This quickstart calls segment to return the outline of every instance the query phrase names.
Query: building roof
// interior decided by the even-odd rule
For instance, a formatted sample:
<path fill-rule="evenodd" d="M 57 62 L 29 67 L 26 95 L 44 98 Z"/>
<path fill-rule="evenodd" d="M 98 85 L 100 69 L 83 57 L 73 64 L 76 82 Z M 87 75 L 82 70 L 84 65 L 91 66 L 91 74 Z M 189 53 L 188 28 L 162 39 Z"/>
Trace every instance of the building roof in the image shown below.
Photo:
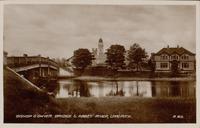
<path fill-rule="evenodd" d="M 71 57 L 66 60 L 66 61 L 70 61 L 73 60 L 74 56 L 71 56 Z"/>
<path fill-rule="evenodd" d="M 162 48 L 161 50 L 154 54 L 155 55 L 159 55 L 164 54 L 164 53 L 169 55 L 176 54 L 180 55 L 184 54 L 195 55 L 195 54 L 189 51 L 182 47 L 170 47 L 172 48 L 168 47 L 166 48 Z"/>

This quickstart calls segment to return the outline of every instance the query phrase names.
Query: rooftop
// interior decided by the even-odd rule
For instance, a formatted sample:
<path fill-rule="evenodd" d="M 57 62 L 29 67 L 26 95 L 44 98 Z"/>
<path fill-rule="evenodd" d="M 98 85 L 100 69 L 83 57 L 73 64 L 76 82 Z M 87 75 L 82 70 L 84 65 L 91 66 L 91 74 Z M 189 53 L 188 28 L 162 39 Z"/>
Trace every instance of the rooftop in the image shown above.
<path fill-rule="evenodd" d="M 178 47 L 170 47 L 168 46 L 167 48 L 163 48 L 159 51 L 156 53 L 155 54 L 155 55 L 159 55 L 164 54 L 164 53 L 169 55 L 176 54 L 180 55 L 184 54 L 195 55 L 195 54 L 182 47 L 176 46 Z"/>

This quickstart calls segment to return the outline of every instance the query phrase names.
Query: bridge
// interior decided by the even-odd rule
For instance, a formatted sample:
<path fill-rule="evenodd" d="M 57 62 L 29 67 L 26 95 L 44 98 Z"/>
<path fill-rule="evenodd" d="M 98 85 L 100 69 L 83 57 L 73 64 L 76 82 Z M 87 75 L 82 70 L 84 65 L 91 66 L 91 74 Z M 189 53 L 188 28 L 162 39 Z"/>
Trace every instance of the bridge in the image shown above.
<path fill-rule="evenodd" d="M 46 58 L 39 55 L 37 56 L 29 56 L 26 54 L 25 54 L 22 56 L 12 56 L 8 57 L 6 53 L 4 53 L 4 65 L 5 65 L 14 70 L 14 71 L 28 79 L 30 81 L 34 83 L 36 83 L 37 80 L 41 78 L 54 78 L 58 76 L 59 72 L 59 67 L 57 63 L 49 58 L 48 57 Z"/>

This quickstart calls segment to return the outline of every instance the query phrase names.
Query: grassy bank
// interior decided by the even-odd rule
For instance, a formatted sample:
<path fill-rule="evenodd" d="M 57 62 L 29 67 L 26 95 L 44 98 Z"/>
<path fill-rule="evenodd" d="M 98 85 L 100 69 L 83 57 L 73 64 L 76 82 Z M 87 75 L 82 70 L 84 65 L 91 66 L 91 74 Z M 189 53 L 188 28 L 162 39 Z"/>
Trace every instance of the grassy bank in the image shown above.
<path fill-rule="evenodd" d="M 193 81 L 196 79 L 193 77 L 181 77 L 165 78 L 153 78 L 145 77 L 147 78 L 142 77 L 144 78 L 138 77 L 109 77 L 93 76 L 78 76 L 80 77 L 76 77 L 72 79 L 78 80 L 91 81 L 91 80 L 94 81 L 102 80 L 107 81 L 114 80 L 125 81 L 123 80 L 130 81 Z"/>
<path fill-rule="evenodd" d="M 95 66 L 97 67 L 89 67 L 83 70 L 78 69 L 74 69 L 73 72 L 75 75 L 80 76 L 88 76 L 111 77 L 129 77 L 146 78 L 173 78 L 175 77 L 180 78 L 184 78 L 193 77 L 195 80 L 196 74 L 195 72 L 180 72 L 176 74 L 173 73 L 169 71 L 170 72 L 153 72 L 150 70 L 143 70 L 139 71 L 133 70 L 115 70 L 110 68 L 99 66 Z"/>
<path fill-rule="evenodd" d="M 28 114 L 40 114 L 47 113 L 45 114 L 52 113 L 57 113 L 61 111 L 58 104 L 56 103 L 55 99 L 51 97 L 45 92 L 44 92 L 19 76 L 15 73 L 8 69 L 4 68 L 4 121 L 5 123 L 26 122 L 47 122 L 44 120 L 33 120 L 21 118 L 16 118 L 16 115 L 21 114 L 25 115 Z"/>
<path fill-rule="evenodd" d="M 195 101 L 194 99 L 168 98 L 164 99 L 154 98 L 135 98 L 115 97 L 107 97 L 103 98 L 74 98 L 62 99 L 58 99 L 58 103 L 62 106 L 63 112 L 63 114 L 78 114 L 76 115 L 85 114 L 89 114 L 98 115 L 106 115 L 108 114 L 109 116 L 116 115 L 129 115 L 132 117 L 130 118 L 115 118 L 103 119 L 95 118 L 85 119 L 77 118 L 79 119 L 57 120 L 59 122 L 65 121 L 64 122 L 71 122 L 78 123 L 76 122 L 83 123 L 81 122 L 88 123 L 143 123 L 164 123 L 162 122 L 168 123 L 183 122 L 187 123 L 190 122 L 195 122 L 196 118 L 196 114 Z M 178 118 L 174 116 L 183 116 L 183 118 Z"/>

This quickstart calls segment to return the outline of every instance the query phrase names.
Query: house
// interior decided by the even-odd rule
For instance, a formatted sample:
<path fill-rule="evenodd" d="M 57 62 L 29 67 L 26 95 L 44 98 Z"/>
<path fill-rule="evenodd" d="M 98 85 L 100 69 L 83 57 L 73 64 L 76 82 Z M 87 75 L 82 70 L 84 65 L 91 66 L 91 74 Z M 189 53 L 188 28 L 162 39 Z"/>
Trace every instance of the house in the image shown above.
<path fill-rule="evenodd" d="M 167 48 L 163 48 L 159 51 L 156 53 L 152 53 L 151 59 L 155 64 L 155 71 L 158 72 L 170 72 L 171 70 L 172 63 L 173 61 L 177 61 L 178 63 L 178 69 L 181 73 L 190 72 L 194 72 L 195 70 L 195 65 L 196 67 L 195 60 L 195 54 L 186 49 L 182 47 L 176 46 L 178 47 L 171 47 L 167 46 Z"/>

